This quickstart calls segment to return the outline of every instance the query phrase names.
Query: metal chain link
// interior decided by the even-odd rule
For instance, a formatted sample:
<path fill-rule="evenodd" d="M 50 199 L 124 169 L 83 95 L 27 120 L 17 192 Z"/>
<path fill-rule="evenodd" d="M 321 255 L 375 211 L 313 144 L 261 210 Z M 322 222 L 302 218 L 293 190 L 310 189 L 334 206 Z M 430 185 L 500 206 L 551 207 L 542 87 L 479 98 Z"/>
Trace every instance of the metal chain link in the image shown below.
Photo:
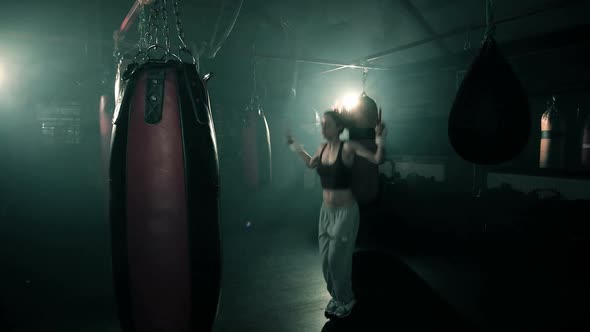
<path fill-rule="evenodd" d="M 463 48 L 465 50 L 463 51 L 467 51 L 470 50 L 472 46 L 470 40 L 470 30 L 468 30 L 466 34 L 466 37 Z"/>
<path fill-rule="evenodd" d="M 149 24 L 148 19 L 150 18 L 146 17 L 146 13 L 145 6 L 143 6 L 140 12 L 139 17 L 139 24 L 138 28 L 139 38 L 137 46 L 139 51 L 140 50 L 146 48 L 147 48 L 147 37 Z"/>
<path fill-rule="evenodd" d="M 167 0 L 164 0 L 160 3 L 162 3 L 162 7 L 164 31 L 165 45 L 166 51 L 166 55 L 169 56 L 171 52 L 170 47 L 171 49 L 170 42 L 169 34 L 168 20 Z"/>
<path fill-rule="evenodd" d="M 179 12 L 179 0 L 174 0 L 174 12 L 176 19 L 176 24 L 178 35 L 181 45 L 181 49 L 188 49 L 184 40 L 185 38 L 184 31 L 182 25 L 181 18 Z"/>
<path fill-rule="evenodd" d="M 257 85 L 256 66 L 257 62 L 256 61 L 256 48 L 254 43 L 252 46 L 252 59 L 251 63 L 252 69 L 252 82 L 253 86 L 252 90 L 252 94 L 250 102 L 250 106 L 251 108 L 255 108 L 260 105 L 259 104 L 259 99 L 257 89 Z"/>
<path fill-rule="evenodd" d="M 146 15 L 148 8 L 146 4 L 140 13 L 141 17 L 138 31 L 140 36 L 137 45 L 138 49 L 133 61 L 137 63 L 141 56 L 141 60 L 155 60 L 151 55 L 155 51 L 160 50 L 158 54 L 164 53 L 161 57 L 158 55 L 158 61 L 174 58 L 182 62 L 182 53 L 189 54 L 193 64 L 197 65 L 197 61 L 188 47 L 185 42 L 185 37 L 179 10 L 179 0 L 174 0 L 173 5 L 173 9 L 176 20 L 176 26 L 180 43 L 178 56 L 172 52 L 172 41 L 170 37 L 170 29 L 168 19 L 168 0 L 155 0 L 150 5 L 151 7 L 149 16 Z M 164 40 L 164 46 L 160 45 L 162 36 Z"/>
<path fill-rule="evenodd" d="M 159 16 L 158 5 L 157 7 L 158 2 L 156 2 L 155 4 L 154 2 L 153 10 L 155 19 L 154 28 L 154 41 L 152 45 L 159 45 Z M 155 0 L 158 1 L 160 0 Z"/>
<path fill-rule="evenodd" d="M 147 49 L 154 39 L 154 31 L 155 29 L 156 44 L 157 42 L 157 23 L 158 25 L 157 19 L 158 21 L 157 12 L 157 5 L 156 7 L 155 3 L 151 9 L 150 14 L 148 21 L 148 27 L 145 34 L 145 49 Z"/>
<path fill-rule="evenodd" d="M 365 95 L 366 93 L 366 82 L 368 75 L 368 69 L 369 68 L 365 67 L 363 69 L 362 87 L 362 94 Z"/>
<path fill-rule="evenodd" d="M 196 67 L 197 72 L 200 72 L 200 55 L 198 52 L 197 55 L 193 58 L 195 58 L 195 63 L 194 63 Z"/>
<path fill-rule="evenodd" d="M 496 26 L 494 22 L 494 0 L 487 0 L 486 3 L 486 24 L 487 26 L 483 42 L 484 42 L 495 37 L 496 27 Z"/>
<path fill-rule="evenodd" d="M 182 61 L 182 54 L 185 53 L 190 55 L 193 64 L 197 65 L 197 61 L 195 57 L 187 46 L 185 42 L 185 37 L 181 19 L 180 15 L 179 4 L 179 0 L 174 0 L 174 6 L 173 4 L 174 14 L 176 18 L 176 23 L 178 38 L 181 44 L 179 50 L 178 58 Z"/>
<path fill-rule="evenodd" d="M 113 35 L 114 41 L 114 47 L 113 54 L 112 54 L 115 60 L 115 64 L 118 64 L 121 59 L 122 59 L 124 55 L 122 53 L 121 49 L 119 45 L 120 41 L 120 37 L 121 38 L 118 32 L 119 31 L 115 31 Z"/>

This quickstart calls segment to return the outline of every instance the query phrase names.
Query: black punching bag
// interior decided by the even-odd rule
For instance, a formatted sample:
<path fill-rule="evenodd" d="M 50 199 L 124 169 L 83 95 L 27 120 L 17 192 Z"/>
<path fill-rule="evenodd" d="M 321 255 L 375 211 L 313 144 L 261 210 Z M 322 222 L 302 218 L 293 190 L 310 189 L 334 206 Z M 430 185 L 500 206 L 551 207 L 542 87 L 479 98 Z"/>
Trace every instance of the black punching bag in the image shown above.
<path fill-rule="evenodd" d="M 379 112 L 376 102 L 364 93 L 360 96 L 358 105 L 352 110 L 348 118 L 349 126 L 349 139 L 355 141 L 373 153 L 377 150 L 375 139 L 375 128 L 379 120 Z M 351 189 L 358 203 L 362 206 L 375 202 L 378 196 L 379 186 L 379 165 L 373 163 L 363 158 L 356 157 L 352 166 L 351 185 Z"/>
<path fill-rule="evenodd" d="M 112 253 L 115 290 L 121 327 L 124 332 L 153 332 L 167 331 L 182 332 L 211 330 L 216 317 L 220 294 L 221 262 L 219 227 L 219 187 L 216 137 L 212 120 L 208 92 L 194 65 L 173 61 L 165 62 L 149 61 L 141 66 L 130 65 L 125 75 L 126 84 L 122 85 L 122 98 L 115 111 L 110 164 L 110 219 L 112 235 Z"/>
<path fill-rule="evenodd" d="M 503 163 L 516 157 L 525 148 L 531 133 L 531 119 L 529 101 L 523 87 L 507 61 L 502 55 L 494 39 L 489 37 L 483 44 L 460 86 L 450 112 L 448 126 L 448 134 L 451 145 L 457 154 L 465 160 L 476 164 L 487 165 Z"/>

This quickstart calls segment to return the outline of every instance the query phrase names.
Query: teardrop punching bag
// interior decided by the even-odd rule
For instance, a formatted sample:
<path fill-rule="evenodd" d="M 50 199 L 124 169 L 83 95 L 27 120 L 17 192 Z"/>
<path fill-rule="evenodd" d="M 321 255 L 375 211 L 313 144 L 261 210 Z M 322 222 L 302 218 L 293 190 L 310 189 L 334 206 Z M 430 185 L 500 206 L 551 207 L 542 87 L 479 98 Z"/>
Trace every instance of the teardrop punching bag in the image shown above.
<path fill-rule="evenodd" d="M 264 113 L 260 107 L 249 106 L 246 110 L 243 118 L 242 139 L 242 151 L 244 175 L 245 182 L 247 187 L 252 190 L 258 190 L 272 182 L 272 152 L 270 138 L 270 132 L 267 120 Z"/>
<path fill-rule="evenodd" d="M 541 121 L 541 134 L 540 143 L 539 166 L 541 168 L 560 168 L 564 166 L 565 150 L 565 138 L 564 134 L 565 130 L 565 122 L 559 113 L 555 103 L 555 98 L 554 96 L 552 102 L 549 102 L 547 110 L 542 114 Z"/>
<path fill-rule="evenodd" d="M 479 165 L 491 165 L 506 162 L 516 157 L 526 147 L 531 131 L 531 118 L 528 98 L 523 87 L 507 61 L 500 52 L 495 40 L 489 34 L 484 41 L 482 46 L 467 72 L 465 77 L 460 86 L 450 112 L 448 124 L 448 136 L 452 147 L 459 156 L 465 160 Z"/>
<path fill-rule="evenodd" d="M 208 92 L 194 65 L 173 61 L 163 62 L 149 61 L 140 66 L 131 64 L 122 78 L 127 81 L 120 91 L 122 98 L 115 111 L 110 164 L 110 218 L 112 237 L 112 253 L 114 280 L 119 318 L 123 332 L 149 332 L 172 331 L 177 332 L 210 331 L 216 317 L 220 294 L 221 260 L 219 229 L 219 184 L 217 148 Z"/>

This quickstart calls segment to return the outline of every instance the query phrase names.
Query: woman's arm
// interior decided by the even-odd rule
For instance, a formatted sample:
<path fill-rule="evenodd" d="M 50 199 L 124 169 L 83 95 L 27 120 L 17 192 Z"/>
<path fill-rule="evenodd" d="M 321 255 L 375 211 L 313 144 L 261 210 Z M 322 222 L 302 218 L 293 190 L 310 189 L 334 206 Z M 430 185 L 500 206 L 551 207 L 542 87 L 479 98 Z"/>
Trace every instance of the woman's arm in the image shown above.
<path fill-rule="evenodd" d="M 319 159 L 321 151 L 323 147 L 323 144 L 317 149 L 313 156 L 311 156 L 304 150 L 302 145 L 296 142 L 288 135 L 288 143 L 291 150 L 297 153 L 297 154 L 304 162 L 307 167 L 312 169 L 317 167 L 319 163 Z"/>
<path fill-rule="evenodd" d="M 383 163 L 384 159 L 384 143 L 386 135 L 386 131 L 385 126 L 381 123 L 379 123 L 376 128 L 376 136 L 375 140 L 377 147 L 375 153 L 369 150 L 359 143 L 354 141 L 348 141 L 349 145 L 355 155 L 366 159 L 371 162 L 375 164 L 379 164 Z"/>
<path fill-rule="evenodd" d="M 352 150 L 355 155 L 366 159 L 371 162 L 375 164 L 379 164 L 383 163 L 384 159 L 384 149 L 382 144 L 377 144 L 377 149 L 374 153 L 363 146 L 359 143 L 354 141 L 349 141 L 348 143 Z"/>

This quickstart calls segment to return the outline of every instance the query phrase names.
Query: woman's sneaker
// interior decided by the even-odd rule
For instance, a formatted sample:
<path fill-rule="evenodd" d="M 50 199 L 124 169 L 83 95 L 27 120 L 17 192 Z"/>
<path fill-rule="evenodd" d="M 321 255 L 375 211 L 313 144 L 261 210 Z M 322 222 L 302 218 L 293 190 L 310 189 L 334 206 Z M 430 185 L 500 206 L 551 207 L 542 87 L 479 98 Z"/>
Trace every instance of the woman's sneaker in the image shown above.
<path fill-rule="evenodd" d="M 325 310 L 325 314 L 326 318 L 330 318 L 335 316 L 335 313 L 341 303 L 338 301 L 332 298 L 327 305 L 327 306 Z"/>
<path fill-rule="evenodd" d="M 334 316 L 337 318 L 343 318 L 349 316 L 356 302 L 355 298 L 349 302 L 345 304 L 344 304 L 340 302 L 334 312 Z"/>

